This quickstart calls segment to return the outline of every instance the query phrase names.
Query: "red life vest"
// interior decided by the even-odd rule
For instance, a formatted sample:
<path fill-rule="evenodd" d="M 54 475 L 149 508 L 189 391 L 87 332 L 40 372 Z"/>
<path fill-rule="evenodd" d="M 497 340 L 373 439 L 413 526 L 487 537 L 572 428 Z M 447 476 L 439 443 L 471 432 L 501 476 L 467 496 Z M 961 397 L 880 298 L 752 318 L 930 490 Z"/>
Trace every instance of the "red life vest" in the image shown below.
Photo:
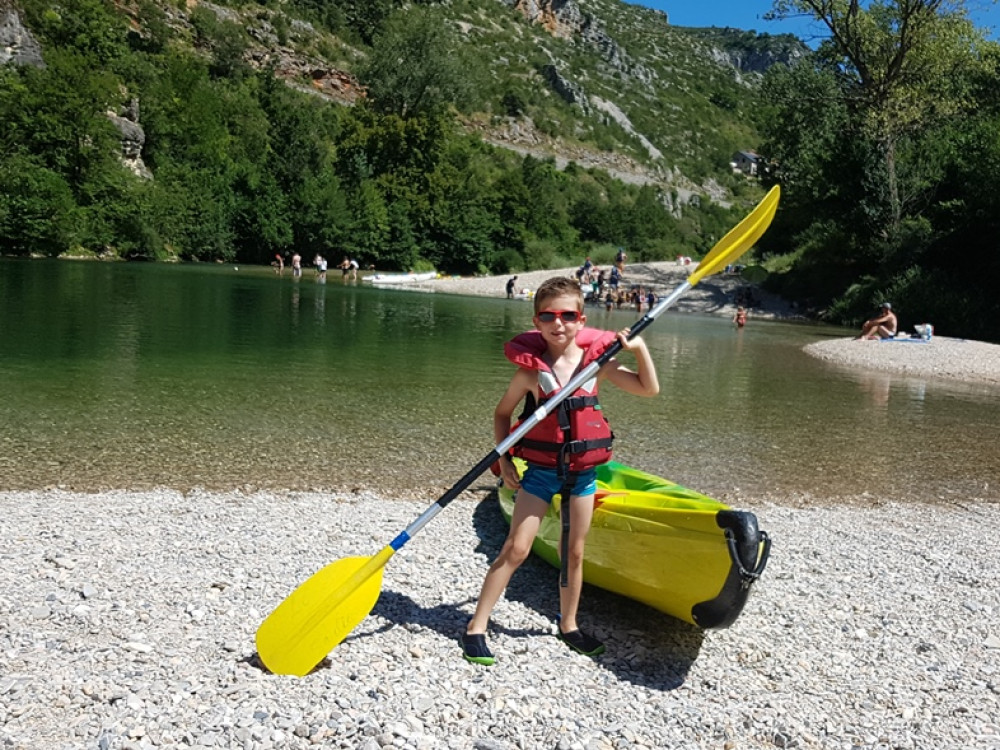
<path fill-rule="evenodd" d="M 611 460 L 613 435 L 608 421 L 604 418 L 597 397 L 597 374 L 560 404 L 525 435 L 513 449 L 513 454 L 530 463 L 551 468 L 565 468 L 571 471 L 579 471 L 603 464 Z M 539 331 L 530 331 L 514 338 L 505 345 L 505 356 L 517 366 L 538 371 L 539 395 L 538 405 L 545 403 L 561 386 L 543 356 L 547 349 L 544 339 Z M 599 357 L 616 339 L 615 332 L 584 328 L 577 333 L 576 343 L 585 351 L 578 369 L 582 369 Z M 529 393 L 524 410 L 519 419 L 518 425 L 531 416 L 536 407 L 534 395 Z"/>

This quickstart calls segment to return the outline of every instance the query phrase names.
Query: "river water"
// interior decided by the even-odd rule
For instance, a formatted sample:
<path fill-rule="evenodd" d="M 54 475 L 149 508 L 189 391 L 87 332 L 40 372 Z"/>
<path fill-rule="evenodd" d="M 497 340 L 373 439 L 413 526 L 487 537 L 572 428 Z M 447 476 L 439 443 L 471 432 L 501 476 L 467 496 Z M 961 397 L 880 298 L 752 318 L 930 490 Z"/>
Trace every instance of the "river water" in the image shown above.
<path fill-rule="evenodd" d="M 513 371 L 502 355 L 502 342 L 530 326 L 530 306 L 524 302 L 376 289 L 342 283 L 339 274 L 320 284 L 310 270 L 298 281 L 263 268 L 205 265 L 184 266 L 36 260 L 0 260 L 0 489 L 64 488 L 82 490 L 155 487 L 226 489 L 374 489 L 390 496 L 436 498 L 492 448 L 492 410 Z M 644 333 L 660 373 L 661 396 L 641 400 L 607 388 L 601 397 L 616 433 L 618 459 L 731 502 L 746 497 L 810 503 L 862 498 L 914 501 L 997 500 L 1000 475 L 996 446 L 1000 388 L 837 368 L 808 356 L 801 348 L 814 340 L 851 333 L 819 326 L 754 321 L 739 331 L 723 318 L 667 312 Z M 590 324 L 617 329 L 635 321 L 635 312 L 591 310 Z"/>

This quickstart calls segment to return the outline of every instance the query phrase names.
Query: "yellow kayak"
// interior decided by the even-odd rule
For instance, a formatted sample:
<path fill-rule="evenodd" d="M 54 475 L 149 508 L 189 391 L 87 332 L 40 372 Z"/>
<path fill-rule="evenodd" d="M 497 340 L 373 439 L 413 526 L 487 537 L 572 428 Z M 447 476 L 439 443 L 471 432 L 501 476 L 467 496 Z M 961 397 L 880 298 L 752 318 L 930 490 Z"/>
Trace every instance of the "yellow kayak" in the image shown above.
<path fill-rule="evenodd" d="M 702 628 L 723 628 L 732 624 L 744 608 L 751 586 L 764 571 L 770 548 L 770 538 L 759 529 L 753 513 L 733 510 L 723 503 L 669 481 L 614 461 L 597 468 L 598 487 L 591 529 L 587 538 L 583 572 L 586 582 L 633 599 Z M 561 531 L 559 516 L 560 499 L 557 493 L 534 542 L 533 551 L 554 566 L 559 567 L 558 547 Z M 514 492 L 502 486 L 497 490 L 501 509 L 509 523 L 514 504 Z"/>

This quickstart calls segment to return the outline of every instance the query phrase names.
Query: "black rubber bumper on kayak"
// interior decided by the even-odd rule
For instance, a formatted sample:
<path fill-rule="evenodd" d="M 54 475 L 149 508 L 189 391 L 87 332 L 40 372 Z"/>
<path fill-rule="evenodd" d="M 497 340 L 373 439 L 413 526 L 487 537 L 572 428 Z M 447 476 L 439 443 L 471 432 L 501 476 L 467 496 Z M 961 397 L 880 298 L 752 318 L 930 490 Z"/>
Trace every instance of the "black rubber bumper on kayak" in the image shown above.
<path fill-rule="evenodd" d="M 751 585 L 762 573 L 769 555 L 770 540 L 767 534 L 759 529 L 755 515 L 745 511 L 724 510 L 717 514 L 717 524 L 725 531 L 730 550 L 731 562 L 730 569 L 722 589 L 715 598 L 695 605 L 692 609 L 692 618 L 702 628 L 725 628 L 732 624 L 740 615 L 749 595 Z"/>

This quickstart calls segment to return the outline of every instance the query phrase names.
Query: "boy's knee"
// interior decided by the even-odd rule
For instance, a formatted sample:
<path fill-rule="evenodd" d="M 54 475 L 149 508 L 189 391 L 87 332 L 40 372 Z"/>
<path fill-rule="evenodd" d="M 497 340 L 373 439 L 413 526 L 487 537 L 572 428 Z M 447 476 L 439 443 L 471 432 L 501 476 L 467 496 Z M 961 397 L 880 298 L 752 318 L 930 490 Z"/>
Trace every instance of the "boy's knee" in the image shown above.
<path fill-rule="evenodd" d="M 567 562 L 569 566 L 581 566 L 584 558 L 584 546 L 582 543 L 578 545 L 574 544 L 570 545 L 568 549 Z"/>
<path fill-rule="evenodd" d="M 526 560 L 531 551 L 531 543 L 525 544 L 508 541 L 505 545 L 501 554 L 512 564 L 518 566 Z"/>

